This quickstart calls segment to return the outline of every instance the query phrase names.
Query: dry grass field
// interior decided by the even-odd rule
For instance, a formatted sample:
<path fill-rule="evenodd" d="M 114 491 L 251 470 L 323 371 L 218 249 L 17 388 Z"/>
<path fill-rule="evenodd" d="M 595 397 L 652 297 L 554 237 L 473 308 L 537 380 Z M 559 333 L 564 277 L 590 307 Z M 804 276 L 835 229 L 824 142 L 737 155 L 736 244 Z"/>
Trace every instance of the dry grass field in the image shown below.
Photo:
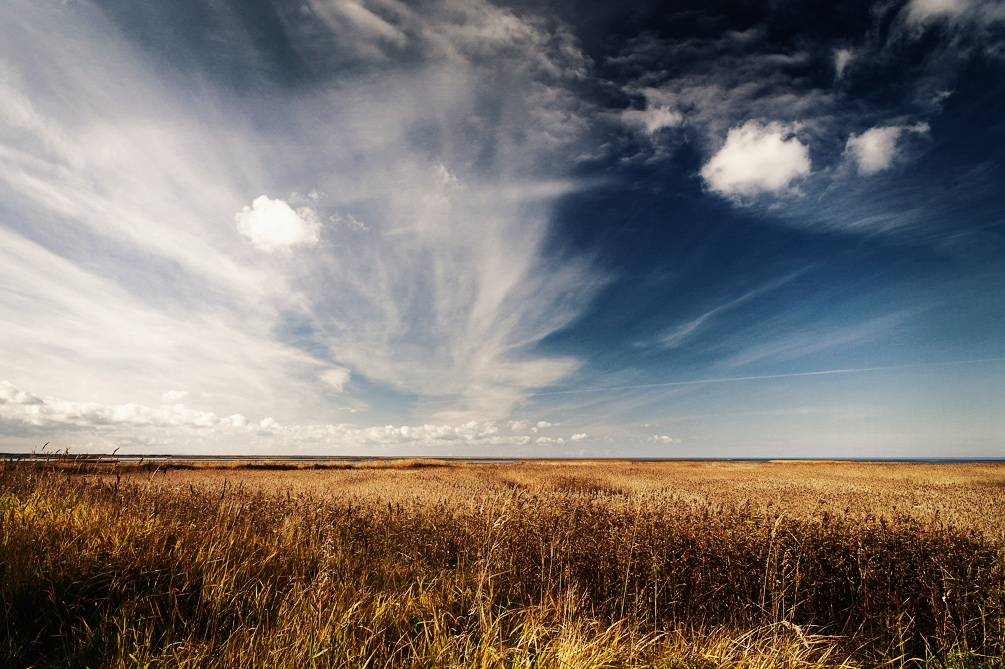
<path fill-rule="evenodd" d="M 335 466 L 0 463 L 0 602 L 4 618 L 0 665 L 15 667 L 803 667 L 850 666 L 1005 667 L 1005 466 L 856 463 L 664 463 L 586 462 L 467 464 L 412 460 Z"/>

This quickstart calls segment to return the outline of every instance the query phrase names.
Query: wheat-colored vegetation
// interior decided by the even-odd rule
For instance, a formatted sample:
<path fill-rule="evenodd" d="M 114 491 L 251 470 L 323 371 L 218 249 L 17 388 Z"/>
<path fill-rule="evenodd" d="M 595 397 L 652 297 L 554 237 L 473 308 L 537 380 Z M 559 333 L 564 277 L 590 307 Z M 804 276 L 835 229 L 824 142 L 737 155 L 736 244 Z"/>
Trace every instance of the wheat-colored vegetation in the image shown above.
<path fill-rule="evenodd" d="M 1005 526 L 1001 501 L 1005 466 L 814 463 L 579 463 L 463 464 L 418 460 L 310 468 L 261 463 L 253 466 L 136 465 L 59 462 L 0 463 L 0 602 L 4 618 L 0 665 L 14 667 L 686 667 L 1005 666 Z"/>

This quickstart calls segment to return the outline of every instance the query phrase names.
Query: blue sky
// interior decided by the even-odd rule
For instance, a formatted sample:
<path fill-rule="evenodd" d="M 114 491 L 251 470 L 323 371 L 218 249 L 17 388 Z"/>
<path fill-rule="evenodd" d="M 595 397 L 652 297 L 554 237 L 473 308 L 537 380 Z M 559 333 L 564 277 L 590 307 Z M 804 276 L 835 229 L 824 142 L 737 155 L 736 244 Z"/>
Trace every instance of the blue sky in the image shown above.
<path fill-rule="evenodd" d="M 1005 4 L 973 0 L 882 2 L 491 3 L 484 0 L 185 0 L 173 2 L 9 0 L 0 11 L 0 448 L 159 453 L 709 457 L 1005 457 Z"/>

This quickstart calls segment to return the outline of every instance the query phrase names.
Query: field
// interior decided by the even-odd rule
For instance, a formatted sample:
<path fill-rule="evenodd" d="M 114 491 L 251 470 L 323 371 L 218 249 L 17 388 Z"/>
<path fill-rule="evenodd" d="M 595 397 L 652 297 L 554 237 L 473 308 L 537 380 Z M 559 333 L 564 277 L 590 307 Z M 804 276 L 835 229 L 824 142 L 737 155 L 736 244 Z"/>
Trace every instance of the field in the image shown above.
<path fill-rule="evenodd" d="M 14 667 L 451 667 L 813 667 L 840 666 L 1005 667 L 1005 466 L 854 463 L 653 463 L 597 462 L 470 464 L 410 460 L 372 464 L 301 467 L 266 464 L 178 466 L 52 462 L 0 463 L 0 603 L 4 617 L 0 665 Z"/>

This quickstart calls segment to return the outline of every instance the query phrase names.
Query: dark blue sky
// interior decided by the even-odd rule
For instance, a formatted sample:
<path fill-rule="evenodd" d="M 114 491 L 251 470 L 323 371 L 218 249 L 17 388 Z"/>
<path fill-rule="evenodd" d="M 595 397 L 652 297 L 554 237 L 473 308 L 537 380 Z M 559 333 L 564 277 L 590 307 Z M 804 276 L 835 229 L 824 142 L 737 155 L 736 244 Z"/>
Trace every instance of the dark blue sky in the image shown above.
<path fill-rule="evenodd" d="M 190 0 L 162 3 L 13 1 L 0 10 L 0 286 L 0 380 L 0 447 L 186 452 L 758 457 L 1005 456 L 1005 120 L 1005 4 L 973 0 L 824 3 L 630 3 L 353 0 Z"/>

